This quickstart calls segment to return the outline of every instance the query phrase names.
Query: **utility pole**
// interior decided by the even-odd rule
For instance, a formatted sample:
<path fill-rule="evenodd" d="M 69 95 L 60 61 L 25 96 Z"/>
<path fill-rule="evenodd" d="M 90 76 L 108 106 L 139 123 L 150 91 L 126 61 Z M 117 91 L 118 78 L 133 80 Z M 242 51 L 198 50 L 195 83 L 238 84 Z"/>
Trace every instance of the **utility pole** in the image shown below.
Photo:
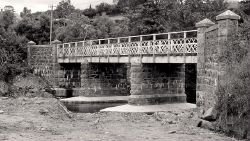
<path fill-rule="evenodd" d="M 50 23 L 50 46 L 52 43 L 52 34 L 53 30 L 52 32 L 53 28 L 53 8 L 56 6 L 51 5 L 50 8 L 51 8 L 51 12 Z"/>

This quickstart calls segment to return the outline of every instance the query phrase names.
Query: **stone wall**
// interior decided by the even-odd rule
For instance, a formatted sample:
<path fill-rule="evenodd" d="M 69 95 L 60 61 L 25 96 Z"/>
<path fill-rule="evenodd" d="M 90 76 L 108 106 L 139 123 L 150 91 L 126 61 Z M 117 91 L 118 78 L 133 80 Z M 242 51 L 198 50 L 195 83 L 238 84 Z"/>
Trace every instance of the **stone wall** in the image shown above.
<path fill-rule="evenodd" d="M 58 87 L 63 88 L 80 88 L 81 86 L 81 63 L 60 63 L 59 65 L 60 67 L 56 75 L 57 75 Z"/>
<path fill-rule="evenodd" d="M 206 31 L 204 37 L 205 35 L 204 54 L 204 61 L 198 63 L 203 63 L 202 66 L 204 67 L 200 67 L 197 72 L 197 106 L 203 108 L 203 110 L 207 110 L 208 108 L 213 107 L 216 103 L 217 99 L 217 95 L 216 95 L 218 83 L 219 64 L 218 59 L 219 55 L 218 48 L 219 48 L 218 41 L 218 27 L 219 26 L 215 25 L 213 27 Z"/>
<path fill-rule="evenodd" d="M 130 92 L 131 94 L 129 102 L 131 104 L 136 104 L 140 105 L 147 104 L 156 104 L 166 102 L 185 102 L 186 100 L 185 89 L 185 69 L 184 64 L 132 64 L 131 67 L 131 90 Z"/>
<path fill-rule="evenodd" d="M 143 80 L 139 83 L 141 84 L 137 84 L 136 87 L 139 87 L 143 90 L 140 92 L 146 95 L 149 94 L 173 94 L 184 93 L 183 88 L 184 84 L 183 80 L 180 76 L 182 75 L 182 64 L 143 64 L 143 68 L 142 72 Z"/>
<path fill-rule="evenodd" d="M 129 69 L 129 65 L 125 64 L 121 64 L 101 63 L 82 63 L 81 71 L 81 86 L 84 90 L 82 94 L 80 95 L 89 96 L 122 96 L 129 95 L 130 88 L 130 84 L 129 80 L 127 76 Z"/>
<path fill-rule="evenodd" d="M 54 66 L 53 59 L 53 47 L 50 45 L 30 45 L 28 51 L 28 62 L 30 67 L 34 70 L 34 74 L 36 74 L 45 77 L 48 81 L 53 82 L 52 75 L 53 77 L 53 64 Z"/>
<path fill-rule="evenodd" d="M 198 36 L 197 34 L 198 42 L 198 47 L 197 78 L 197 106 L 200 108 L 201 114 L 210 108 L 215 106 L 218 101 L 218 88 L 220 81 L 219 81 L 225 72 L 223 68 L 224 64 L 219 58 L 220 58 L 222 50 L 226 47 L 226 43 L 230 38 L 233 34 L 237 33 L 238 23 L 239 16 L 229 10 L 221 14 L 216 17 L 217 25 L 208 19 L 205 19 L 197 23 L 196 26 L 198 29 Z"/>
<path fill-rule="evenodd" d="M 57 75 L 58 71 L 60 68 L 59 64 L 57 62 L 57 44 L 60 44 L 61 42 L 57 40 L 56 40 L 52 42 L 52 45 L 34 45 L 36 44 L 32 41 L 28 42 L 28 48 L 27 53 L 28 63 L 30 67 L 34 70 L 34 74 L 42 76 L 54 87 L 58 87 Z"/>

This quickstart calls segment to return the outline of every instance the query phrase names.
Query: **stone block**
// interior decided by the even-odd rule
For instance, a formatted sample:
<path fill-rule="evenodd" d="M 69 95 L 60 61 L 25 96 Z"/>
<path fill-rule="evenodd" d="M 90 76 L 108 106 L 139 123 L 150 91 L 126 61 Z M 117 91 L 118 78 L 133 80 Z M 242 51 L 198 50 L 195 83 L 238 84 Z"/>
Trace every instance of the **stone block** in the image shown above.
<path fill-rule="evenodd" d="M 131 79 L 142 79 L 143 78 L 143 74 L 140 72 L 132 72 L 131 75 Z"/>
<path fill-rule="evenodd" d="M 177 88 L 170 88 L 170 92 L 169 90 L 170 94 L 177 94 Z"/>
<path fill-rule="evenodd" d="M 211 130 L 215 130 L 215 124 L 211 122 L 203 120 L 199 121 L 199 123 L 197 125 L 197 127 L 199 127 Z"/>
<path fill-rule="evenodd" d="M 130 72 L 142 72 L 142 66 L 133 66 L 130 68 Z"/>
<path fill-rule="evenodd" d="M 130 92 L 131 95 L 141 95 L 141 93 L 142 95 L 141 90 L 135 90 L 131 89 Z"/>
<path fill-rule="evenodd" d="M 202 115 L 202 119 L 209 121 L 215 121 L 217 117 L 217 112 L 214 107 L 209 108 L 207 111 L 206 110 L 203 116 Z"/>

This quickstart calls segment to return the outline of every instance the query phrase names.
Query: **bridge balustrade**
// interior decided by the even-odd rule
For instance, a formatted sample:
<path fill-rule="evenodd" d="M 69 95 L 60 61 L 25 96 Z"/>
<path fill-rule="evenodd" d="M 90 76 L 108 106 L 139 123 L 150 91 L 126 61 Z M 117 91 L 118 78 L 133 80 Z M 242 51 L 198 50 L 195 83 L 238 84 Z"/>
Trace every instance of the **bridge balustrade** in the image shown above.
<path fill-rule="evenodd" d="M 134 36 L 123 37 L 92 40 L 83 41 L 60 44 L 57 47 L 57 54 L 58 58 L 78 57 L 101 56 L 119 56 L 142 55 L 156 55 L 187 54 L 185 55 L 197 54 L 197 30 L 192 30 L 190 31 L 174 32 L 155 34 L 142 35 Z"/>

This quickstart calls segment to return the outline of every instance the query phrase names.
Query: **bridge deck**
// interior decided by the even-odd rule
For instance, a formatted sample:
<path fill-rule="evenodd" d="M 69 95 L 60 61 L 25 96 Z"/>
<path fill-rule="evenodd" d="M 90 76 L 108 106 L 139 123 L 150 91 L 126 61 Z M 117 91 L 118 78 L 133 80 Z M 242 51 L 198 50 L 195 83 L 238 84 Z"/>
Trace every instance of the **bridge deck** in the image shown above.
<path fill-rule="evenodd" d="M 128 63 L 139 59 L 143 63 L 197 63 L 197 31 L 195 30 L 190 30 L 192 31 L 173 32 L 157 34 L 142 35 L 134 36 L 123 37 L 92 40 L 83 41 L 60 44 L 57 46 L 57 50 L 58 62 L 61 63 L 65 62 L 70 63 L 81 62 L 87 59 L 88 62 L 103 63 Z"/>

